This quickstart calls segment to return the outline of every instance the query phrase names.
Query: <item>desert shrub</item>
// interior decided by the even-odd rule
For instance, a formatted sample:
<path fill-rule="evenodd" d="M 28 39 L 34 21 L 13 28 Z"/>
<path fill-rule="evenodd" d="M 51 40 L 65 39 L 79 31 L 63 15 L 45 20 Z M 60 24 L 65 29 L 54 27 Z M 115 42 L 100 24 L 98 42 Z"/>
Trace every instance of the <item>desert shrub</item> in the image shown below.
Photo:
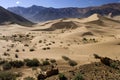
<path fill-rule="evenodd" d="M 19 55 L 15 54 L 15 58 L 18 58 L 18 56 Z"/>
<path fill-rule="evenodd" d="M 44 60 L 48 60 L 47 61 L 51 59 L 47 58 Z"/>
<path fill-rule="evenodd" d="M 2 37 L 5 38 L 5 36 Z"/>
<path fill-rule="evenodd" d="M 12 67 L 10 63 L 6 62 L 7 63 L 3 64 L 2 68 L 3 66 L 3 70 L 10 70 Z"/>
<path fill-rule="evenodd" d="M 27 59 L 23 61 L 27 62 L 26 63 L 26 66 L 31 67 L 36 67 L 40 65 L 40 63 L 38 59 L 32 59 L 34 60 Z"/>
<path fill-rule="evenodd" d="M 5 56 L 9 56 L 11 55 L 5 52 L 4 53 L 3 55 Z"/>
<path fill-rule="evenodd" d="M 1 65 L 7 62 L 8 61 L 3 60 L 0 60 L 0 65 Z"/>
<path fill-rule="evenodd" d="M 101 57 L 99 55 L 95 54 L 92 55 L 96 58 L 94 59 L 100 59 Z"/>
<path fill-rule="evenodd" d="M 24 62 L 26 63 L 31 60 L 29 59 L 24 59 Z"/>
<path fill-rule="evenodd" d="M 63 74 L 61 73 L 58 75 L 59 79 L 60 80 L 67 80 L 66 76 Z"/>
<path fill-rule="evenodd" d="M 31 52 L 36 50 L 32 48 L 30 50 Z"/>
<path fill-rule="evenodd" d="M 69 60 L 68 62 L 70 66 L 76 66 L 77 64 L 78 63 L 73 60 Z"/>
<path fill-rule="evenodd" d="M 25 51 L 25 49 L 22 49 L 22 51 Z"/>
<path fill-rule="evenodd" d="M 102 63 L 108 66 L 110 66 L 111 62 L 110 63 L 111 59 L 107 57 L 104 58 L 102 58 L 101 61 Z"/>
<path fill-rule="evenodd" d="M 52 45 L 50 42 L 48 45 Z"/>
<path fill-rule="evenodd" d="M 31 35 L 27 34 L 26 37 L 29 37 Z"/>
<path fill-rule="evenodd" d="M 84 79 L 81 73 L 79 73 L 72 79 L 75 80 L 84 80 Z"/>
<path fill-rule="evenodd" d="M 53 44 L 56 44 L 54 43 L 56 42 L 52 41 Z"/>
<path fill-rule="evenodd" d="M 25 78 L 23 79 L 25 80 L 36 80 L 32 77 L 27 77 Z"/>
<path fill-rule="evenodd" d="M 39 43 L 42 43 L 42 40 L 39 40 Z"/>
<path fill-rule="evenodd" d="M 55 63 L 57 61 L 55 59 L 51 59 L 50 61 L 51 63 Z"/>
<path fill-rule="evenodd" d="M 70 44 L 66 44 L 69 46 L 70 46 Z"/>
<path fill-rule="evenodd" d="M 111 62 L 110 67 L 115 68 L 113 69 L 117 69 L 117 63 L 113 62 Z"/>
<path fill-rule="evenodd" d="M 81 40 L 86 41 L 87 41 L 87 38 L 84 38 Z"/>
<path fill-rule="evenodd" d="M 19 50 L 17 48 L 15 52 L 19 52 Z"/>
<path fill-rule="evenodd" d="M 120 43 L 116 44 L 119 45 L 120 45 Z"/>
<path fill-rule="evenodd" d="M 24 46 L 28 47 L 29 45 L 28 44 L 24 44 Z"/>
<path fill-rule="evenodd" d="M 45 48 L 49 50 L 51 48 L 49 47 Z"/>
<path fill-rule="evenodd" d="M 24 66 L 24 62 L 22 61 L 12 61 L 8 62 L 10 63 L 12 67 L 19 68 L 23 66 Z"/>
<path fill-rule="evenodd" d="M 10 51 L 10 49 L 7 49 L 7 51 Z"/>
<path fill-rule="evenodd" d="M 71 59 L 65 56 L 62 56 L 62 57 L 65 61 L 69 61 Z"/>
<path fill-rule="evenodd" d="M 44 71 L 48 70 L 48 67 L 46 66 L 40 66 L 40 68 L 43 72 Z"/>
<path fill-rule="evenodd" d="M 43 50 L 47 50 L 47 48 L 42 48 Z"/>
<path fill-rule="evenodd" d="M 47 60 L 46 60 L 42 62 L 42 65 L 50 65 L 49 61 Z"/>
<path fill-rule="evenodd" d="M 1 71 L 0 74 L 0 80 L 16 80 L 16 77 L 14 73 L 10 72 L 7 72 L 3 71 L 5 72 Z"/>
<path fill-rule="evenodd" d="M 95 41 L 97 40 L 93 39 L 94 42 L 97 42 Z"/>

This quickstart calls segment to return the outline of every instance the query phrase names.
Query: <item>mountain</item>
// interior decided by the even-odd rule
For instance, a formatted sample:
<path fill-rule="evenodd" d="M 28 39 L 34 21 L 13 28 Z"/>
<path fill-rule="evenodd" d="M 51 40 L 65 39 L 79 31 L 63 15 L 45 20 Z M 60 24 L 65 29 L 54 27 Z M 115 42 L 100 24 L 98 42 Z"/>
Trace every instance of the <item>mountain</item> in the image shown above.
<path fill-rule="evenodd" d="M 0 24 L 9 24 L 7 23 L 12 24 L 18 24 L 24 26 L 29 26 L 33 25 L 33 23 L 26 19 L 22 17 L 11 12 L 7 10 L 2 7 L 0 7 Z"/>
<path fill-rule="evenodd" d="M 95 13 L 97 13 L 104 16 L 105 15 L 113 17 L 114 16 L 120 15 L 120 3 L 110 3 L 112 4 L 107 4 L 99 6 L 92 7 L 80 8 L 73 7 L 65 8 L 48 8 L 40 6 L 33 5 L 33 6 L 27 8 L 21 7 L 9 7 L 8 10 L 22 16 L 27 19 L 34 22 L 46 21 L 51 20 L 62 18 L 78 18 L 78 17 L 80 18 L 87 17 Z"/>

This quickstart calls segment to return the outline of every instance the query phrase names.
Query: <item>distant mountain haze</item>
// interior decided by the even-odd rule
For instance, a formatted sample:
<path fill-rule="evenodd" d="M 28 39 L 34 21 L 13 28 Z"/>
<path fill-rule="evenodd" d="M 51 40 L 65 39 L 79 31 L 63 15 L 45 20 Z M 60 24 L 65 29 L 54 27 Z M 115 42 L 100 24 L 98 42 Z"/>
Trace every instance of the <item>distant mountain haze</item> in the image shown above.
<path fill-rule="evenodd" d="M 48 8 L 40 6 L 33 5 L 33 6 L 27 8 L 21 7 L 9 7 L 8 10 L 16 14 L 20 15 L 29 20 L 33 22 L 39 22 L 44 21 L 53 20 L 61 18 L 82 18 L 87 17 L 95 13 L 97 13 L 104 16 L 105 15 L 110 15 L 111 17 L 120 15 L 120 3 L 110 3 L 112 4 L 107 4 L 100 6 L 91 7 L 81 8 L 72 7 L 66 8 Z"/>

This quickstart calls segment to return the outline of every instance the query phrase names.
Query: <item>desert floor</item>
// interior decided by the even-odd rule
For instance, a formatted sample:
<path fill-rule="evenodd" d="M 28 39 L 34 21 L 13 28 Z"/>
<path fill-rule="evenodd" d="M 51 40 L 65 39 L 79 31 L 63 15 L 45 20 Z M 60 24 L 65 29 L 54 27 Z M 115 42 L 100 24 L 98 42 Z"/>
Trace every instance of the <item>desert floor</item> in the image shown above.
<path fill-rule="evenodd" d="M 20 26 L 16 24 L 6 25 L 1 25 L 0 28 L 0 57 L 6 59 L 18 60 L 18 59 L 22 60 L 28 58 L 33 59 L 31 58 L 36 58 L 40 60 L 43 59 L 49 58 L 50 59 L 56 59 L 58 64 L 58 68 L 61 69 L 61 72 L 65 70 L 68 70 L 72 68 L 62 59 L 62 56 L 66 56 L 75 61 L 79 64 L 77 65 L 81 65 L 89 63 L 94 62 L 96 61 L 93 56 L 93 54 L 97 54 L 101 56 L 106 56 L 111 58 L 120 60 L 120 23 L 113 21 L 109 20 L 106 20 L 102 17 L 95 14 L 94 15 L 89 17 L 90 18 L 80 19 L 77 18 L 73 19 L 62 19 L 56 20 L 40 23 L 31 27 L 26 27 Z M 32 71 L 29 69 L 22 69 L 26 76 L 30 75 L 31 74 L 26 73 Z M 59 22 L 65 22 L 64 25 L 62 29 L 59 29 Z M 73 27 L 66 27 L 67 23 L 68 21 Z M 8 56 L 4 56 L 4 53 L 8 53 L 10 55 Z M 15 58 L 15 54 L 16 54 L 20 57 L 19 58 Z M 99 20 L 102 20 L 103 22 L 104 23 L 100 23 Z M 33 51 L 30 51 L 30 49 L 33 49 Z M 54 25 L 52 24 L 58 24 L 56 25 L 52 26 Z M 76 25 L 73 25 L 73 23 L 76 24 Z M 105 24 L 106 25 L 101 25 L 101 24 Z"/>

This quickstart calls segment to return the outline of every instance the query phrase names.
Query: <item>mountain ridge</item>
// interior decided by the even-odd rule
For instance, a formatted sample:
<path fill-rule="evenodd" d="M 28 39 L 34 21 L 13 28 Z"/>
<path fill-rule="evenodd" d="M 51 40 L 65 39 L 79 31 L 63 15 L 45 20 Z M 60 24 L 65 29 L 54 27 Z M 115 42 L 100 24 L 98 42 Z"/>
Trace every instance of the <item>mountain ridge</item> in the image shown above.
<path fill-rule="evenodd" d="M 111 17 L 115 16 L 120 15 L 120 3 L 112 3 L 108 4 L 105 4 L 100 6 L 81 8 L 75 7 L 59 8 L 45 7 L 33 5 L 33 6 L 27 8 L 21 7 L 14 7 L 8 8 L 8 10 L 22 16 L 27 19 L 34 22 L 38 22 L 51 20 L 63 18 L 82 18 L 87 17 L 95 13 L 102 15 L 109 15 L 111 13 L 110 17 L 111 15 Z"/>

